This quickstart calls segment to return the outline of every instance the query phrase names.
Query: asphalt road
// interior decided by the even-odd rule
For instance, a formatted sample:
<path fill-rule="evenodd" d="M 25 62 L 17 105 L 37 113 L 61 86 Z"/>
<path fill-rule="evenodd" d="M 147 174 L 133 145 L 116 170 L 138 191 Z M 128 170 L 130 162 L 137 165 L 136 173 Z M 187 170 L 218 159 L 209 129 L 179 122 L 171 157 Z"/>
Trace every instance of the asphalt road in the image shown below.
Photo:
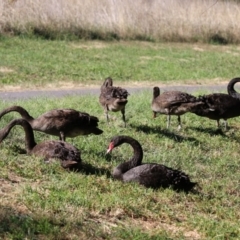
<path fill-rule="evenodd" d="M 11 101 L 27 99 L 40 98 L 59 98 L 72 95 L 99 95 L 100 93 L 100 88 L 95 88 L 91 87 L 91 88 L 66 89 L 52 90 L 35 90 L 13 91 L 1 91 L 0 94 L 0 99 L 2 100 Z M 223 92 L 227 93 L 227 86 L 225 85 L 195 85 L 197 86 L 191 85 L 193 86 L 167 86 L 161 87 L 161 91 L 178 90 L 190 93 L 206 92 L 207 93 L 219 92 Z M 133 94 L 140 91 L 147 91 L 152 92 L 152 87 L 124 87 L 130 92 L 128 93 Z"/>

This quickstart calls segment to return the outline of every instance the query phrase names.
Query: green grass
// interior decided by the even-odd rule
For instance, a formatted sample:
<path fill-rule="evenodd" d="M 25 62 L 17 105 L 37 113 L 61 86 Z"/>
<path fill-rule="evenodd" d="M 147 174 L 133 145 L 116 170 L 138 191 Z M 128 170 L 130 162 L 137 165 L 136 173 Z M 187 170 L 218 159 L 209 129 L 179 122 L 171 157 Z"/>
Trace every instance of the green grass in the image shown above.
<path fill-rule="evenodd" d="M 163 43 L 131 42 L 72 41 L 48 41 L 39 39 L 15 38 L 1 38 L 0 43 L 0 56 L 2 56 L 0 62 L 0 87 L 2 88 L 11 85 L 25 87 L 47 87 L 51 84 L 56 88 L 70 83 L 78 86 L 83 85 L 90 84 L 99 86 L 106 77 L 111 76 L 115 83 L 125 83 L 127 84 L 152 82 L 159 83 L 187 83 L 218 82 L 229 80 L 234 77 L 239 76 L 240 69 L 239 58 L 240 50 L 237 45 L 233 45 L 223 46 L 215 45 Z"/>
<path fill-rule="evenodd" d="M 183 127 L 182 131 L 177 131 L 177 117 L 172 117 L 171 129 L 166 131 L 166 116 L 160 116 L 153 120 L 150 108 L 151 92 L 145 91 L 129 95 L 129 102 L 126 109 L 127 128 L 124 128 L 120 113 L 111 113 L 111 123 L 107 125 L 103 111 L 98 102 L 98 96 L 73 96 L 57 99 L 51 99 L 39 98 L 35 100 L 8 102 L 0 102 L 1 109 L 14 104 L 24 106 L 34 118 L 53 108 L 69 107 L 84 111 L 99 117 L 100 121 L 99 125 L 105 132 L 99 136 L 81 136 L 67 141 L 80 148 L 82 158 L 85 165 L 81 172 L 68 172 L 60 167 L 58 163 L 44 164 L 42 159 L 17 153 L 16 148 L 24 148 L 24 135 L 21 127 L 15 127 L 7 138 L 0 145 L 1 162 L 0 183 L 0 239 L 7 239 L 146 239 L 240 239 L 239 222 L 240 218 L 239 177 L 240 154 L 239 150 L 240 130 L 239 118 L 229 119 L 230 129 L 226 132 L 220 133 L 216 131 L 216 122 L 190 113 L 182 116 Z M 128 145 L 124 145 L 114 150 L 110 157 L 105 155 L 108 144 L 111 137 L 120 134 L 128 135 L 137 139 L 142 145 L 144 152 L 144 162 L 154 162 L 161 163 L 174 168 L 178 168 L 189 174 L 192 181 L 199 183 L 198 194 L 190 193 L 177 193 L 170 189 L 160 189 L 156 191 L 143 188 L 136 184 L 124 184 L 111 178 L 111 170 L 122 161 L 128 159 L 132 154 L 132 150 Z M 6 125 L 11 119 L 20 116 L 16 113 L 10 113 L 2 118 L 0 122 L 0 128 Z M 35 132 L 37 142 L 49 139 L 57 139 L 55 137 Z"/>

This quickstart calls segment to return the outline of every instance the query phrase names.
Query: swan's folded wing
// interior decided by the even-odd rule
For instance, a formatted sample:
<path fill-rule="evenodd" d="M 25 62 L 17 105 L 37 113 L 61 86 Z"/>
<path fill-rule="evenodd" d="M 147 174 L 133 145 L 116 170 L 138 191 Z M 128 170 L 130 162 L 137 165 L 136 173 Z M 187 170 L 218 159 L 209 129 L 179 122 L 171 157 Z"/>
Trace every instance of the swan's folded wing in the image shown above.
<path fill-rule="evenodd" d="M 140 174 L 139 178 L 139 182 L 140 184 L 146 186 L 144 187 L 155 188 L 163 187 L 165 188 L 170 186 L 169 171 L 169 170 L 166 166 L 158 164 L 145 164 L 149 166 L 143 170 Z"/>
<path fill-rule="evenodd" d="M 53 124 L 60 127 L 64 125 L 65 126 L 71 125 L 74 124 L 86 126 L 89 125 L 94 126 L 98 126 L 99 119 L 97 117 L 89 115 L 88 113 L 82 112 L 77 111 L 73 109 L 55 109 L 45 114 L 44 117 L 46 121 L 46 123 L 49 122 L 49 124 Z"/>
<path fill-rule="evenodd" d="M 79 111 L 77 111 L 73 109 L 54 109 L 52 110 L 48 112 L 47 112 L 40 117 L 43 117 L 47 119 L 51 119 L 66 118 L 66 119 L 71 117 L 72 118 L 77 118 L 79 115 Z"/>
<path fill-rule="evenodd" d="M 51 159 L 57 159 L 61 161 L 61 164 L 65 167 L 68 165 L 76 164 L 80 164 L 81 162 L 80 152 L 77 148 L 70 144 L 65 142 L 59 141 L 48 141 L 40 143 L 33 148 L 32 153 L 33 155 L 44 157 L 45 161 L 49 161 Z"/>
<path fill-rule="evenodd" d="M 187 93 L 178 91 L 169 91 L 162 93 L 157 99 L 156 97 L 156 101 L 164 107 L 168 108 L 169 107 L 175 105 L 179 105 L 185 103 L 192 103 L 196 101 L 196 97 L 193 96 Z"/>
<path fill-rule="evenodd" d="M 139 166 L 133 168 L 123 174 L 123 181 L 128 182 L 132 182 L 130 181 L 137 182 L 146 187 L 151 188 L 168 187 L 170 184 L 169 173 L 169 169 L 163 165 L 152 163 L 154 164 L 143 164 Z"/>
<path fill-rule="evenodd" d="M 238 99 L 223 93 L 212 93 L 214 94 L 204 95 L 199 97 L 203 103 L 205 103 L 202 108 L 204 107 L 204 109 L 199 109 L 203 111 L 203 113 L 208 113 L 214 112 L 215 115 L 220 118 L 222 117 L 232 117 L 232 114 L 229 113 L 233 112 L 233 116 L 237 116 L 238 111 L 235 111 L 235 109 L 239 109 L 240 104 L 240 100 Z"/>
<path fill-rule="evenodd" d="M 162 187 L 165 188 L 172 186 L 171 187 L 176 190 L 182 190 L 187 192 L 191 190 L 196 184 L 196 183 L 190 181 L 189 177 L 184 172 L 167 167 L 163 165 L 154 164 L 150 165 L 149 164 L 149 169 L 145 168 L 145 172 L 143 170 L 139 177 L 139 183 L 145 186 L 145 187 L 156 188 Z"/>

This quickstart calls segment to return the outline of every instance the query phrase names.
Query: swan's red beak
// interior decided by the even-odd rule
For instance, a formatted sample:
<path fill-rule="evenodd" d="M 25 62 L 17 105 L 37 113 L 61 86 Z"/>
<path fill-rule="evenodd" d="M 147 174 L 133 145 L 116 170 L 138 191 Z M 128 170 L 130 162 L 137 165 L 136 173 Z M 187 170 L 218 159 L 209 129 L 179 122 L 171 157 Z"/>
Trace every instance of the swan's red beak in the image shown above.
<path fill-rule="evenodd" d="M 111 141 L 108 147 L 107 152 L 108 153 L 109 153 L 113 150 L 114 146 L 114 143 L 112 142 Z"/>

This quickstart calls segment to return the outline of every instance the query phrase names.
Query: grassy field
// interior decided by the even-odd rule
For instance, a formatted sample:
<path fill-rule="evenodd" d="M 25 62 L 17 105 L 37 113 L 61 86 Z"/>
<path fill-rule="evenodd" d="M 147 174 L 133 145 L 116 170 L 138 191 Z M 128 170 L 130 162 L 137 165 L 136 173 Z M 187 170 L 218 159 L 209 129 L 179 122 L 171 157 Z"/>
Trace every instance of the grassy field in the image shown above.
<path fill-rule="evenodd" d="M 173 117 L 171 129 L 166 130 L 166 116 L 160 116 L 153 120 L 150 106 L 152 91 L 140 91 L 129 96 L 129 102 L 126 109 L 127 127 L 123 128 L 120 113 L 112 113 L 110 125 L 106 124 L 103 111 L 98 102 L 98 96 L 70 96 L 58 99 L 52 98 L 42 98 L 20 101 L 0 101 L 0 109 L 16 104 L 25 107 L 32 116 L 36 117 L 51 109 L 58 108 L 73 108 L 99 117 L 99 124 L 104 133 L 99 136 L 83 136 L 67 140 L 80 149 L 84 165 L 81 172 L 68 172 L 61 168 L 58 163 L 44 164 L 42 159 L 19 153 L 19 148 L 24 148 L 24 134 L 21 127 L 15 127 L 7 138 L 0 145 L 1 160 L 0 165 L 0 239 L 59 239 L 64 240 L 81 239 L 85 240 L 114 239 L 160 239 L 240 239 L 239 219 L 240 220 L 239 158 L 240 123 L 238 118 L 228 120 L 230 128 L 227 132 L 216 131 L 216 122 L 190 114 L 183 115 L 183 129 L 177 132 L 177 120 Z M 95 41 L 50 41 L 20 37 L 10 38 L 3 36 L 0 40 L 0 88 L 2 92 L 12 89 L 37 88 L 47 89 L 65 87 L 99 86 L 107 76 L 111 76 L 117 85 L 131 86 L 135 85 L 192 84 L 226 84 L 231 78 L 239 76 L 239 45 L 218 45 L 113 41 L 109 42 Z M 144 151 L 144 162 L 157 162 L 186 172 L 192 180 L 198 182 L 199 186 L 196 193 L 178 193 L 170 189 L 160 189 L 156 191 L 133 184 L 124 184 L 112 179 L 111 172 L 114 167 L 131 156 L 133 150 L 126 144 L 114 150 L 110 157 L 105 155 L 110 137 L 121 134 L 132 136 L 141 143 Z M 12 119 L 19 116 L 15 113 L 11 113 L 0 119 L 0 129 Z M 36 142 L 57 138 L 35 132 Z"/>
<path fill-rule="evenodd" d="M 139 1 L 117 0 L 104 0 L 100 2 L 97 0 L 86 1 L 78 0 L 60 1 L 54 0 L 37 0 L 33 1 L 25 0 L 1 0 L 0 13 L 1 18 L 0 27 L 0 34 L 22 35 L 29 36 L 38 36 L 47 39 L 95 39 L 112 40 L 112 39 L 160 41 L 183 42 L 217 42 L 222 44 L 231 43 L 239 43 L 240 28 L 238 24 L 240 20 L 239 11 L 240 6 L 239 1 L 232 0 L 201 0 L 197 1 L 183 0 L 185 1 L 171 0 L 166 1 L 158 0 L 143 0 Z"/>
<path fill-rule="evenodd" d="M 240 72 L 240 66 L 239 61 L 240 49 L 238 45 L 229 45 L 225 46 L 219 45 L 171 43 L 156 43 L 133 41 L 115 41 L 111 42 L 97 41 L 49 41 L 38 39 L 21 38 L 17 37 L 13 38 L 3 37 L 0 40 L 0 89 L 4 90 L 8 87 L 34 88 L 41 87 L 49 88 L 70 87 L 79 87 L 85 85 L 100 85 L 106 77 L 111 76 L 116 84 L 134 85 L 173 84 L 181 83 L 182 84 L 220 84 L 238 76 Z"/>
<path fill-rule="evenodd" d="M 80 149 L 82 158 L 85 165 L 81 172 L 68 172 L 61 168 L 58 163 L 46 164 L 40 159 L 18 153 L 17 149 L 24 148 L 24 135 L 21 127 L 15 127 L 7 138 L 1 143 L 0 148 L 1 159 L 0 164 L 0 239 L 63 239 L 157 239 L 239 239 L 240 201 L 239 175 L 240 157 L 239 147 L 240 135 L 240 123 L 238 118 L 229 120 L 230 129 L 226 132 L 216 132 L 216 122 L 190 114 L 182 116 L 183 126 L 182 131 L 177 131 L 177 119 L 173 117 L 171 129 L 166 131 L 166 116 L 160 116 L 153 120 L 150 105 L 152 92 L 144 91 L 130 96 L 126 111 L 127 125 L 125 129 L 119 113 L 112 113 L 110 125 L 106 124 L 103 111 L 98 102 L 98 96 L 71 96 L 59 99 L 49 98 L 39 98 L 34 100 L 10 102 L 0 102 L 0 110 L 12 104 L 24 106 L 32 116 L 36 117 L 50 109 L 70 107 L 98 116 L 100 120 L 100 126 L 105 132 L 99 136 L 83 136 L 67 140 Z M 155 162 L 179 169 L 189 174 L 192 181 L 198 182 L 199 186 L 196 193 L 178 193 L 170 189 L 160 189 L 156 191 L 150 189 L 146 189 L 135 184 L 124 184 L 111 178 L 111 172 L 114 167 L 132 155 L 132 150 L 128 145 L 124 145 L 114 150 L 110 157 L 105 155 L 108 144 L 111 137 L 119 134 L 132 136 L 141 142 L 144 152 L 144 162 Z M 0 122 L 0 129 L 12 119 L 18 117 L 18 113 L 10 113 L 2 118 Z M 57 138 L 35 132 L 36 142 Z"/>

